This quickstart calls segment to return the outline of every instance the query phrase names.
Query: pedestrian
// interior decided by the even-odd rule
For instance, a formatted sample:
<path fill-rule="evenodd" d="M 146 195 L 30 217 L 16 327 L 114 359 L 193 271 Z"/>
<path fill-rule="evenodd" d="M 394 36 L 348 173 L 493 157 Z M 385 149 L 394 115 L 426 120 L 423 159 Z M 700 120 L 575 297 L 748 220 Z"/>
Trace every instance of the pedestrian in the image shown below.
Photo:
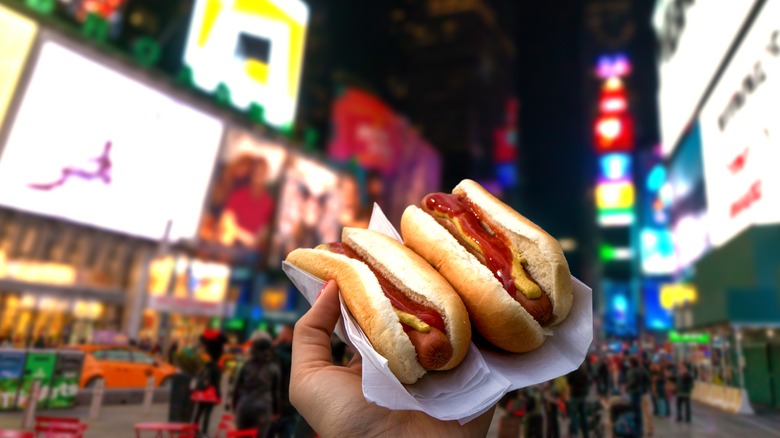
<path fill-rule="evenodd" d="M 689 424 L 691 420 L 690 398 L 693 387 L 693 378 L 686 363 L 681 363 L 679 368 L 675 391 L 676 401 L 676 410 L 677 416 L 676 421 L 683 421 L 683 410 L 685 411 L 684 416 L 684 421 Z"/>
<path fill-rule="evenodd" d="M 640 361 L 639 365 L 641 369 L 641 373 L 642 383 L 641 387 L 642 391 L 641 404 L 641 408 L 646 437 L 652 437 L 654 430 L 652 410 L 653 403 L 651 394 L 652 386 L 651 376 L 649 371 L 650 365 L 650 361 L 646 358 L 644 362 Z"/>
<path fill-rule="evenodd" d="M 610 374 L 608 365 L 606 359 L 602 357 L 598 361 L 595 367 L 595 380 L 597 392 L 598 396 L 602 399 L 606 399 L 608 395 L 609 391 L 610 381 Z"/>
<path fill-rule="evenodd" d="M 170 345 L 168 351 L 167 358 L 168 356 L 168 361 L 170 364 L 174 364 L 176 359 L 176 355 L 178 352 L 179 348 L 179 344 L 178 339 L 174 339 Z"/>
<path fill-rule="evenodd" d="M 289 438 L 293 436 L 304 438 L 312 437 L 315 435 L 313 431 L 305 422 L 292 405 L 289 398 L 290 375 L 292 363 L 292 346 L 294 331 L 292 326 L 288 325 L 282 325 L 276 338 L 273 343 L 273 349 L 279 365 L 281 373 L 280 410 L 280 419 L 273 424 L 270 436 L 281 438 Z"/>
<path fill-rule="evenodd" d="M 252 341 L 247 362 L 241 367 L 235 382 L 232 404 L 236 414 L 236 423 L 239 430 L 244 430 L 248 429 L 257 430 L 257 438 L 265 438 L 268 434 L 273 421 L 278 420 L 280 411 L 281 370 L 273 354 L 271 337 L 265 334 L 257 337 Z"/>
<path fill-rule="evenodd" d="M 537 390 L 532 387 L 525 392 L 524 396 L 525 414 L 523 417 L 523 438 L 543 438 L 544 428 L 544 418 L 542 412 L 542 405 L 540 396 Z"/>
<path fill-rule="evenodd" d="M 220 397 L 221 393 L 221 381 L 222 373 L 219 365 L 219 361 L 224 352 L 224 347 L 227 342 L 226 337 L 219 330 L 207 329 L 199 338 L 201 347 L 207 355 L 209 360 L 206 362 L 196 378 L 196 386 L 191 398 L 196 403 L 195 412 L 194 423 L 201 423 L 201 433 L 208 436 L 210 419 L 214 406 L 221 403 Z"/>
<path fill-rule="evenodd" d="M 643 434 L 643 396 L 649 391 L 649 376 L 637 357 L 631 356 L 629 359 L 629 366 L 626 375 L 626 381 L 625 388 L 630 400 L 630 404 L 636 420 L 637 430 L 641 437 Z"/>
<path fill-rule="evenodd" d="M 560 438 L 560 427 L 559 422 L 560 412 L 559 405 L 561 402 L 561 395 L 553 382 L 548 381 L 544 385 L 544 403 L 546 422 L 546 438 Z"/>
<path fill-rule="evenodd" d="M 569 386 L 570 395 L 568 412 L 570 417 L 569 428 L 570 436 L 575 437 L 581 431 L 584 438 L 589 436 L 585 404 L 590 388 L 590 377 L 587 372 L 587 365 L 583 362 L 580 367 L 567 375 L 567 379 Z"/>
<path fill-rule="evenodd" d="M 664 368 L 660 363 L 654 363 L 651 368 L 651 378 L 652 392 L 654 404 L 654 415 L 662 417 L 668 417 L 670 409 L 667 388 L 667 381 Z"/>

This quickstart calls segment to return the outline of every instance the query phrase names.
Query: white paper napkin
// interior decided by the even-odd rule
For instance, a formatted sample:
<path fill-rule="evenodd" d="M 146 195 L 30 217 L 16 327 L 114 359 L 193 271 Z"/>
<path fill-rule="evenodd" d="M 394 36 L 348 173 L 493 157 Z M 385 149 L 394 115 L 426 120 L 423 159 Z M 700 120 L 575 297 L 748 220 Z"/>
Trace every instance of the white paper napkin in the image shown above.
<path fill-rule="evenodd" d="M 445 372 L 429 372 L 414 384 L 402 385 L 389 369 L 386 359 L 375 352 L 370 343 L 341 301 L 342 318 L 338 322 L 335 333 L 363 357 L 362 377 L 363 392 L 366 399 L 381 406 L 397 410 L 419 410 L 441 420 L 458 420 L 462 425 L 490 409 L 503 395 L 512 390 L 536 384 L 567 374 L 577 368 L 585 358 L 592 339 L 592 300 L 591 289 L 572 276 L 574 299 L 570 314 L 564 322 L 553 329 L 552 334 L 541 347 L 529 353 L 513 354 L 477 347 L 472 343 L 464 361 L 453 370 Z M 283 261 L 283 270 L 297 288 L 312 304 L 325 282 Z M 402 238 L 375 203 L 368 229 L 385 234 L 401 242 Z"/>

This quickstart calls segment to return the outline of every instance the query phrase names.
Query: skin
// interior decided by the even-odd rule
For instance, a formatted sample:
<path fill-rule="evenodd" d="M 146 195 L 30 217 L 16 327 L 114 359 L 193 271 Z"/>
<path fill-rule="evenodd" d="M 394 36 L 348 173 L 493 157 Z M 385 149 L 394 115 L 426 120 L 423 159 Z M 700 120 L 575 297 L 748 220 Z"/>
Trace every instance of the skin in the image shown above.
<path fill-rule="evenodd" d="M 441 421 L 418 411 L 394 411 L 366 402 L 362 392 L 362 361 L 358 354 L 346 367 L 332 365 L 331 360 L 331 336 L 340 315 L 337 284 L 331 279 L 324 287 L 311 309 L 296 323 L 293 341 L 290 399 L 293 405 L 321 437 L 358 437 L 363 438 L 385 436 L 466 437 L 483 437 L 487 434 L 494 412 L 495 407 L 476 419 L 462 426 L 456 421 Z"/>

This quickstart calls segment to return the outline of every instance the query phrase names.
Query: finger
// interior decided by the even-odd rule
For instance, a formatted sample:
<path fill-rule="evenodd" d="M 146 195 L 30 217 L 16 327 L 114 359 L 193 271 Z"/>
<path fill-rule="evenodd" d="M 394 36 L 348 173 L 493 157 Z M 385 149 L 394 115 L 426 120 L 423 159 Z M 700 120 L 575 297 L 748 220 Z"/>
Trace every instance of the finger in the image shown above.
<path fill-rule="evenodd" d="M 323 366 L 323 362 L 330 365 L 332 361 L 330 338 L 340 315 L 337 284 L 334 280 L 330 280 L 325 285 L 310 310 L 299 319 L 295 326 L 293 339 L 292 360 L 293 371 L 302 366 L 314 365 Z"/>

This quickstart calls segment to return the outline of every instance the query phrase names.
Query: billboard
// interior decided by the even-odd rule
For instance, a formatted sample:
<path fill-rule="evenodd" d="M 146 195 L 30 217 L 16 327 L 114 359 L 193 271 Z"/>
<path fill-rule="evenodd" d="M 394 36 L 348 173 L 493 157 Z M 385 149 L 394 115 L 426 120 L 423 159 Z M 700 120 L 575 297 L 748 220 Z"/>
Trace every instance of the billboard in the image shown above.
<path fill-rule="evenodd" d="M 0 4 L 0 126 L 2 126 L 7 116 L 6 112 L 16 91 L 18 82 L 27 60 L 29 52 L 37 34 L 38 26 L 35 22 L 20 15 Z"/>
<path fill-rule="evenodd" d="M 602 284 L 605 301 L 604 330 L 607 336 L 630 338 L 636 337 L 637 333 L 637 318 L 638 310 L 637 301 L 632 293 L 630 283 L 628 282 L 605 280 Z"/>
<path fill-rule="evenodd" d="M 257 253 L 265 253 L 278 203 L 277 196 L 283 169 L 288 153 L 282 144 L 254 134 L 248 131 L 235 127 L 227 128 L 218 166 L 208 196 L 198 235 L 202 242 L 236 250 L 232 254 L 240 257 L 240 252 Z"/>
<path fill-rule="evenodd" d="M 269 262 L 272 267 L 280 268 L 280 264 L 291 250 L 301 247 L 312 248 L 322 243 L 341 241 L 341 224 L 343 199 L 342 190 L 346 185 L 344 181 L 345 177 L 335 172 L 319 162 L 299 154 L 291 155 L 283 179 L 280 192 L 280 202 L 274 232 L 271 238 L 271 249 L 269 255 Z"/>
<path fill-rule="evenodd" d="M 682 269 L 686 268 L 695 262 L 711 247 L 707 219 L 707 201 L 703 173 L 701 134 L 699 124 L 695 123 L 681 141 L 679 146 L 668 166 L 668 183 L 671 188 L 670 224 L 677 262 L 677 268 Z"/>
<path fill-rule="evenodd" d="M 0 204 L 7 207 L 73 221 L 144 238 L 157 239 L 162 238 L 170 221 L 171 225 L 169 237 L 173 240 L 195 237 L 206 190 L 222 135 L 222 125 L 219 120 L 194 109 L 124 74 L 57 42 L 50 40 L 43 43 L 31 77 L 0 157 Z"/>
<path fill-rule="evenodd" d="M 660 46 L 659 65 L 659 102 L 662 148 L 662 152 L 665 157 L 670 155 L 693 118 L 698 105 L 755 3 L 753 0 L 735 1 L 729 0 L 689 1 L 663 0 L 657 3 L 653 19 Z"/>
<path fill-rule="evenodd" d="M 328 149 L 329 156 L 339 162 L 354 161 L 368 173 L 361 195 L 365 209 L 370 211 L 371 205 L 378 202 L 392 223 L 398 225 L 405 206 L 418 203 L 426 194 L 438 190 L 440 185 L 441 163 L 438 153 L 404 118 L 397 114 L 379 98 L 367 92 L 354 88 L 346 88 L 334 102 L 332 113 L 333 134 Z"/>
<path fill-rule="evenodd" d="M 775 168 L 780 156 L 779 100 L 780 96 L 780 37 L 777 18 L 780 13 L 780 5 L 776 2 L 766 2 L 701 112 L 700 119 L 702 138 L 704 170 L 709 210 L 710 237 L 714 246 L 722 245 L 753 224 L 780 223 L 780 172 Z"/>
<path fill-rule="evenodd" d="M 655 280 L 644 280 L 642 285 L 644 302 L 644 318 L 645 328 L 652 330 L 670 330 L 674 325 L 674 317 L 672 309 L 667 307 L 662 301 L 662 282 Z"/>
<path fill-rule="evenodd" d="M 295 116 L 303 59 L 305 36 L 310 11 L 305 3 L 299 0 L 196 0 L 184 54 L 185 63 L 192 69 L 194 85 L 212 94 L 222 83 L 229 89 L 232 105 L 245 110 L 254 103 L 263 107 L 266 122 L 277 127 L 291 126 Z"/>

